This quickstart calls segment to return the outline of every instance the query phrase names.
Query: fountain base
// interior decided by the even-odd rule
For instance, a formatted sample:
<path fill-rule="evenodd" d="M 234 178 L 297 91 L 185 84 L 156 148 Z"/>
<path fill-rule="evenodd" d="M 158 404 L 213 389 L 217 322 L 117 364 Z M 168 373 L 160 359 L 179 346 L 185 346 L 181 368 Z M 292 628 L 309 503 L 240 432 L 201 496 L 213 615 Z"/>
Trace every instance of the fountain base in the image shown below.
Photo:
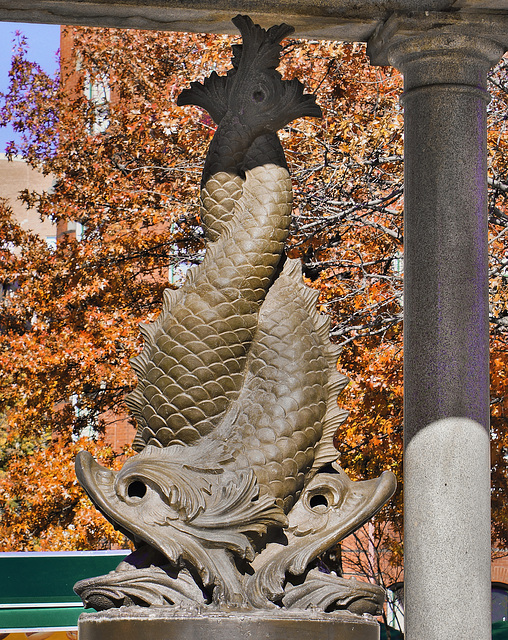
<path fill-rule="evenodd" d="M 79 640 L 138 640 L 146 638 L 153 640 L 243 640 L 250 637 L 259 640 L 349 640 L 379 640 L 380 634 L 378 622 L 368 614 L 361 616 L 346 612 L 334 613 L 326 613 L 307 611 L 289 612 L 279 611 L 239 612 L 202 612 L 179 610 L 169 610 L 165 607 L 123 607 L 118 609 L 95 613 L 82 614 L 79 621 Z"/>

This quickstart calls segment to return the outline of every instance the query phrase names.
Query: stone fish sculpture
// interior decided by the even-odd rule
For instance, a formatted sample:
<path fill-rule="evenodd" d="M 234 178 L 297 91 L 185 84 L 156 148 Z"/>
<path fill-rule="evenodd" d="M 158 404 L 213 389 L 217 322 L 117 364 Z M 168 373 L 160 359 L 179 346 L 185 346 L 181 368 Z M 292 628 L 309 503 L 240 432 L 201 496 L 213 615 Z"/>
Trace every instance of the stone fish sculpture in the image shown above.
<path fill-rule="evenodd" d="M 300 262 L 284 257 L 292 204 L 291 180 L 276 132 L 298 116 L 320 117 L 320 109 L 298 80 L 283 81 L 277 71 L 282 39 L 294 31 L 285 23 L 265 30 L 240 14 L 232 20 L 242 33 L 243 45 L 233 45 L 233 68 L 223 78 L 214 73 L 202 83 L 194 83 L 179 96 L 179 105 L 194 104 L 206 109 L 218 126 L 204 165 L 201 189 L 201 218 L 208 245 L 203 263 L 191 269 L 181 289 L 166 291 L 162 313 L 154 323 L 140 328 L 146 342 L 142 353 L 132 361 L 139 383 L 127 402 L 139 425 L 133 446 L 139 453 L 128 460 L 118 473 L 102 467 L 85 451 L 75 460 L 78 479 L 98 509 L 135 544 L 136 550 L 110 574 L 78 582 L 74 588 L 87 606 L 100 610 L 128 605 L 237 609 L 348 610 L 354 613 L 377 613 L 384 599 L 382 588 L 317 571 L 316 558 L 370 519 L 392 495 L 396 484 L 390 471 L 373 480 L 353 483 L 338 465 L 332 437 L 347 415 L 337 404 L 337 396 L 348 381 L 336 369 L 338 350 L 329 342 L 329 319 L 315 312 L 317 293 L 303 284 Z"/>

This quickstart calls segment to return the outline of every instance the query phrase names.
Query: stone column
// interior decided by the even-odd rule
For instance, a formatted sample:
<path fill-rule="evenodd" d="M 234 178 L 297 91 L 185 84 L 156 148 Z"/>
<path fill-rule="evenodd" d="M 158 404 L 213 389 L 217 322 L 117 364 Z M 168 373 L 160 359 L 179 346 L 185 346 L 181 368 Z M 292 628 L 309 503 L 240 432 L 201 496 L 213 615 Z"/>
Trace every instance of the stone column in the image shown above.
<path fill-rule="evenodd" d="M 502 46 L 488 39 L 436 28 L 420 34 L 382 41 L 389 62 L 404 73 L 405 181 L 404 402 L 405 578 L 405 623 L 407 640 L 486 640 L 491 638 L 489 394 L 487 206 L 486 141 L 487 71 L 503 54 Z"/>

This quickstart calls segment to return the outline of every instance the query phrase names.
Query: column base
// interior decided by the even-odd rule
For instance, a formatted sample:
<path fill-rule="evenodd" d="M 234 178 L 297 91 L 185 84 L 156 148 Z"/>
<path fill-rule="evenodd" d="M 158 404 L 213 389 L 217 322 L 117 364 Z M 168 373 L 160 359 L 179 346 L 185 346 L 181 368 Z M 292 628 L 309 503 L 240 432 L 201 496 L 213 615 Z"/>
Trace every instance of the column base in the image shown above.
<path fill-rule="evenodd" d="M 380 636 L 379 626 L 376 620 L 367 614 L 360 616 L 348 613 L 321 613 L 308 611 L 290 612 L 275 611 L 243 612 L 207 612 L 200 614 L 195 612 L 173 611 L 163 608 L 125 607 L 118 609 L 95 613 L 86 613 L 81 615 L 79 621 L 79 640 L 142 640 L 146 638 L 153 640 L 240 640 L 246 638 L 255 638 L 259 640 L 352 640 L 379 640 Z"/>

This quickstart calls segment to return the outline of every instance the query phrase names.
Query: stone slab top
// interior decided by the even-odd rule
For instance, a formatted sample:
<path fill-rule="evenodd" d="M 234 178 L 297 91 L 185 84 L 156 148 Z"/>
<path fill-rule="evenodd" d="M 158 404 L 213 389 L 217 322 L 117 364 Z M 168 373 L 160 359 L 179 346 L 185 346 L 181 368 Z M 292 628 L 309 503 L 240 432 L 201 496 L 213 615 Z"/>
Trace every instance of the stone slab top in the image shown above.
<path fill-rule="evenodd" d="M 264 28 L 280 22 L 287 22 L 295 27 L 297 37 L 316 39 L 331 39 L 345 41 L 368 41 L 379 26 L 395 13 L 406 15 L 414 13 L 441 12 L 463 16 L 487 14 L 508 16 L 508 0 L 279 0 L 275 2 L 271 0 L 0 0 L 0 20 L 4 21 L 93 26 L 237 34 L 230 19 L 239 13 L 247 14 Z"/>

